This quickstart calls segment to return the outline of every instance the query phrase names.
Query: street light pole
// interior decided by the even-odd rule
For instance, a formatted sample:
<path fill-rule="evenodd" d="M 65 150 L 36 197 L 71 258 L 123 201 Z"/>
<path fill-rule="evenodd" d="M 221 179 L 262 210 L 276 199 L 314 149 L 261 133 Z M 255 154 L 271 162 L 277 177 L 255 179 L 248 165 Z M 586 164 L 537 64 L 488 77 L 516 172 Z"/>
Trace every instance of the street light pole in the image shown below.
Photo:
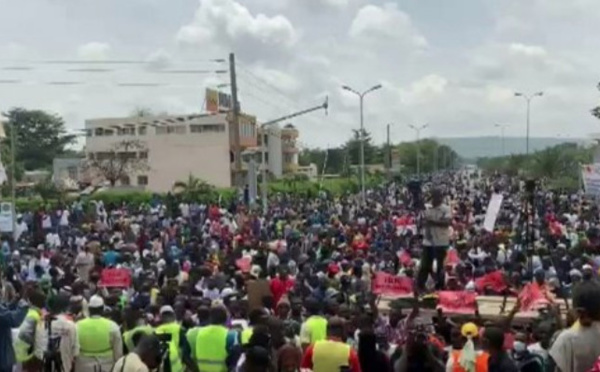
<path fill-rule="evenodd" d="M 501 153 L 503 157 L 506 155 L 505 152 L 505 128 L 508 126 L 505 124 L 495 124 L 495 127 L 500 128 L 501 136 Z"/>
<path fill-rule="evenodd" d="M 416 138 L 417 156 L 417 178 L 421 179 L 420 178 L 420 134 L 421 130 L 422 130 L 428 127 L 428 124 L 425 124 L 419 127 L 417 127 L 411 124 L 407 125 L 414 130 L 415 130 L 416 134 Z"/>
<path fill-rule="evenodd" d="M 345 85 L 341 88 L 355 94 L 359 97 L 360 107 L 360 170 L 361 196 L 363 204 L 367 203 L 366 202 L 365 183 L 365 171 L 364 144 L 365 140 L 364 131 L 364 97 L 369 93 L 382 88 L 382 85 L 379 84 L 372 87 L 361 93 Z"/>
<path fill-rule="evenodd" d="M 528 156 L 529 152 L 530 127 L 530 110 L 531 100 L 536 97 L 542 97 L 544 93 L 541 91 L 530 95 L 524 94 L 525 93 L 516 92 L 513 94 L 517 97 L 523 97 L 526 101 L 527 110 L 526 117 L 526 153 Z"/>

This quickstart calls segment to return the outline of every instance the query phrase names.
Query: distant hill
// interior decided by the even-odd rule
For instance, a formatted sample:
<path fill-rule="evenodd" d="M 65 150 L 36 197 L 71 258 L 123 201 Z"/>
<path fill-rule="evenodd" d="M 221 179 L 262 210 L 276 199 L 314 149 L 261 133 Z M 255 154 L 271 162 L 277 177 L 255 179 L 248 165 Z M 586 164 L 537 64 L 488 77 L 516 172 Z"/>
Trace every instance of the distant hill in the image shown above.
<path fill-rule="evenodd" d="M 502 140 L 500 136 L 489 136 L 487 137 L 471 137 L 435 138 L 440 143 L 446 145 L 454 149 L 462 158 L 473 160 L 482 157 L 502 156 Z M 585 139 L 544 138 L 530 138 L 529 144 L 530 152 L 540 150 L 567 142 L 585 142 Z M 526 153 L 526 139 L 523 137 L 505 137 L 504 141 L 505 155 Z"/>

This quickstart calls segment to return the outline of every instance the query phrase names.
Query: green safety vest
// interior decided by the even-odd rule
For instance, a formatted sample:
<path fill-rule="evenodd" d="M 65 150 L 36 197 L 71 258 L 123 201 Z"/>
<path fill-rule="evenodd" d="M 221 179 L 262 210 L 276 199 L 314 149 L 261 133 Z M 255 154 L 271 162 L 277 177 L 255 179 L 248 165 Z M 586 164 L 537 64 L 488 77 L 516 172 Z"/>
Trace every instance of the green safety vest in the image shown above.
<path fill-rule="evenodd" d="M 150 334 L 154 331 L 152 327 L 150 326 L 138 326 L 131 330 L 127 331 L 123 333 L 123 337 L 124 343 L 127 348 L 129 352 L 132 352 L 135 346 L 133 343 L 133 336 L 139 332 L 141 332 L 145 334 Z"/>
<path fill-rule="evenodd" d="M 227 356 L 227 343 L 228 329 L 219 325 L 212 325 L 203 327 L 198 330 L 197 338 L 195 348 L 195 358 L 200 372 L 227 372 L 226 360 Z"/>
<path fill-rule="evenodd" d="M 328 325 L 327 319 L 321 316 L 310 316 L 306 321 L 306 325 L 310 333 L 310 343 L 313 344 L 318 341 L 326 340 L 327 334 L 327 323 Z"/>
<path fill-rule="evenodd" d="M 241 336 L 241 344 L 244 345 L 248 344 L 253 333 L 253 329 L 254 328 L 250 327 L 243 330 L 242 329 Z"/>
<path fill-rule="evenodd" d="M 183 365 L 181 357 L 179 353 L 180 343 L 181 326 L 175 322 L 164 324 L 156 328 L 155 332 L 157 335 L 164 334 L 171 334 L 171 340 L 169 343 L 169 358 L 171 366 L 171 372 L 183 372 Z"/>
<path fill-rule="evenodd" d="M 93 357 L 113 357 L 113 351 L 110 339 L 110 335 L 112 323 L 110 320 L 102 317 L 95 317 L 93 318 L 87 318 L 79 321 L 76 323 L 80 349 L 80 354 L 84 356 Z"/>
<path fill-rule="evenodd" d="M 15 355 L 18 362 L 25 362 L 29 360 L 33 357 L 33 346 L 35 338 L 35 332 L 37 332 L 37 328 L 41 320 L 41 316 L 39 311 L 34 309 L 29 309 L 25 318 L 20 328 L 26 327 L 33 327 L 32 338 L 30 342 L 24 340 L 19 337 L 16 341 L 14 345 L 15 349 Z M 29 329 L 23 329 L 23 332 L 29 333 Z M 21 328 L 19 334 L 20 337 Z"/>

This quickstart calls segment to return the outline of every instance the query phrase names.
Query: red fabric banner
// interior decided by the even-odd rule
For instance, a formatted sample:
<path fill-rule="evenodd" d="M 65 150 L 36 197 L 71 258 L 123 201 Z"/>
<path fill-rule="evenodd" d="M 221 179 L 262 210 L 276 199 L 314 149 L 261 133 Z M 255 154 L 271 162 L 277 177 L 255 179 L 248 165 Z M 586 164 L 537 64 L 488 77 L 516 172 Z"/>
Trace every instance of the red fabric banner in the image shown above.
<path fill-rule="evenodd" d="M 481 293 L 487 288 L 489 288 L 495 292 L 500 293 L 504 291 L 507 287 L 505 282 L 504 275 L 501 271 L 497 270 L 497 271 L 492 272 L 481 277 L 475 280 L 476 290 Z"/>
<path fill-rule="evenodd" d="M 441 308 L 445 312 L 449 313 L 472 314 L 476 311 L 476 301 L 477 293 L 466 291 L 437 291 L 438 299 L 438 308 Z"/>
<path fill-rule="evenodd" d="M 127 269 L 102 269 L 101 276 L 100 285 L 107 287 L 129 287 L 131 284 L 131 272 Z"/>
<path fill-rule="evenodd" d="M 540 287 L 537 283 L 533 282 L 534 283 L 528 283 L 521 291 L 518 296 L 521 302 L 520 309 L 521 312 L 535 311 L 548 305 L 550 302 L 546 297 Z"/>
<path fill-rule="evenodd" d="M 412 279 L 408 277 L 400 277 L 392 275 L 382 272 L 377 272 L 372 282 L 372 290 L 374 294 L 378 295 L 397 296 L 401 296 L 411 294 L 413 290 L 412 285 Z"/>

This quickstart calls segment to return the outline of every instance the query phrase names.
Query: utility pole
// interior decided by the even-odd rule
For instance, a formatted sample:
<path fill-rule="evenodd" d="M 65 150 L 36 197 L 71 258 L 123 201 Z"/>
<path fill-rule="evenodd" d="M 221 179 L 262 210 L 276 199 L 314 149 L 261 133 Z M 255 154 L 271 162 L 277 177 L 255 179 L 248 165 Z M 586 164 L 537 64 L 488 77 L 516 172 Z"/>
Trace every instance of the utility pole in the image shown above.
<path fill-rule="evenodd" d="M 387 124 L 387 168 L 388 180 L 391 180 L 392 166 L 392 156 L 391 145 L 390 132 L 391 124 Z"/>
<path fill-rule="evenodd" d="M 536 93 L 529 95 L 520 92 L 516 92 L 513 94 L 517 97 L 523 97 L 526 101 L 526 153 L 528 156 L 529 152 L 530 132 L 530 112 L 531 100 L 536 97 L 540 97 L 544 96 L 542 91 Z"/>
<path fill-rule="evenodd" d="M 238 99 L 237 80 L 235 61 L 235 53 L 229 53 L 229 62 L 230 78 L 232 101 L 232 125 L 230 130 L 234 131 L 233 141 L 234 143 L 234 172 L 233 183 L 235 187 L 243 187 L 242 168 L 240 133 L 240 123 L 239 121 L 240 107 Z"/>
<path fill-rule="evenodd" d="M 421 126 L 418 127 L 411 124 L 407 125 L 414 130 L 416 134 L 416 148 L 417 152 L 416 156 L 417 176 L 418 179 L 420 179 L 420 159 L 421 155 L 420 148 L 420 133 L 423 129 L 427 128 L 429 124 L 425 124 Z"/>
<path fill-rule="evenodd" d="M 16 246 L 16 184 L 16 137 L 16 126 L 13 120 L 10 127 L 11 147 L 11 187 L 12 209 L 12 228 L 13 242 L 15 248 Z"/>

